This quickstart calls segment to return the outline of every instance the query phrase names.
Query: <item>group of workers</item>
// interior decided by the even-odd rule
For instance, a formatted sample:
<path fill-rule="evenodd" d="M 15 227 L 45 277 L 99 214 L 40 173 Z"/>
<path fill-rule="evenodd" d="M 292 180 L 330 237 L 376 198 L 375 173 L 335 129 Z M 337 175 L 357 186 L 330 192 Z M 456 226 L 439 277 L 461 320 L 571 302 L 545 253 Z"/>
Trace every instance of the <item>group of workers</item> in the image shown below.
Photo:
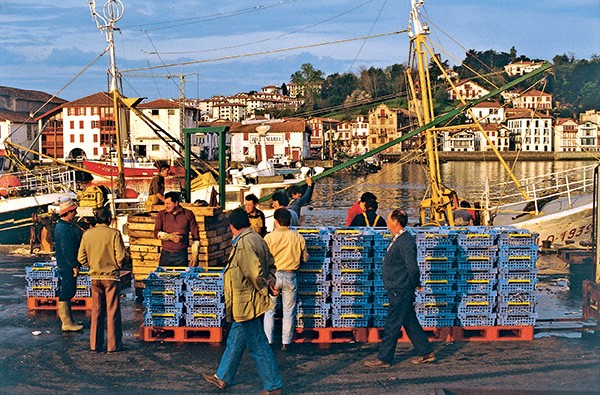
<path fill-rule="evenodd" d="M 222 389 L 232 383 L 246 346 L 257 367 L 264 389 L 261 394 L 282 394 L 283 381 L 273 354 L 275 306 L 278 298 L 282 298 L 283 315 L 281 341 L 283 350 L 288 350 L 293 341 L 297 304 L 297 283 L 296 274 L 302 263 L 308 260 L 306 240 L 292 227 L 302 223 L 301 208 L 310 202 L 314 187 L 312 179 L 307 178 L 305 192 L 295 186 L 273 194 L 274 230 L 267 234 L 264 213 L 258 209 L 258 197 L 248 194 L 244 206 L 231 211 L 228 216 L 232 236 L 232 248 L 224 272 L 224 288 L 226 319 L 231 323 L 224 353 L 215 374 L 203 373 L 205 380 Z M 60 217 L 55 231 L 56 255 L 62 281 L 59 310 L 63 331 L 81 331 L 83 326 L 73 321 L 70 309 L 70 300 L 75 294 L 78 271 L 82 264 L 90 267 L 93 306 L 90 339 L 91 351 L 102 351 L 105 323 L 108 331 L 107 353 L 123 350 L 118 283 L 120 270 L 125 250 L 120 232 L 109 227 L 111 220 L 110 210 L 102 208 L 96 214 L 96 226 L 84 232 L 75 225 L 77 206 L 72 200 L 61 204 Z M 377 357 L 365 360 L 364 365 L 371 368 L 386 368 L 392 364 L 397 341 L 404 327 L 415 348 L 417 356 L 410 361 L 415 364 L 434 362 L 436 357 L 425 333 L 419 323 L 413 306 L 415 289 L 421 287 L 415 239 L 405 229 L 409 218 L 404 210 L 393 210 L 385 219 L 377 214 L 378 203 L 375 195 L 366 191 L 347 213 L 346 226 L 387 227 L 394 235 L 383 262 L 382 279 L 389 296 L 389 304 L 382 342 Z M 160 266 L 196 266 L 198 257 L 199 233 L 194 213 L 180 205 L 179 192 L 164 192 L 164 175 L 159 173 L 163 177 L 162 184 L 157 178 L 156 195 L 165 208 L 157 213 L 153 236 L 161 240 Z M 188 249 L 191 240 L 192 260 L 188 263 Z"/>

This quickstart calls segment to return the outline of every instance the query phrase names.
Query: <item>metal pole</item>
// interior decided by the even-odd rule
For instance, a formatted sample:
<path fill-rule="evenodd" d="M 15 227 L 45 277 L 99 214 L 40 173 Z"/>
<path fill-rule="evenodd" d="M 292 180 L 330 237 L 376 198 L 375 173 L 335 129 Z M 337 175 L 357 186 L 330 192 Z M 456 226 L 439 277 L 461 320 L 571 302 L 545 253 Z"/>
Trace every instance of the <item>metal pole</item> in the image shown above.
<path fill-rule="evenodd" d="M 594 174 L 594 187 L 595 191 L 594 200 L 594 206 L 595 208 L 593 222 L 594 241 L 595 261 L 595 281 L 597 284 L 600 283 L 600 255 L 598 249 L 599 244 L 600 246 L 600 234 L 599 230 L 600 206 L 600 167 L 596 167 Z"/>
<path fill-rule="evenodd" d="M 185 201 L 189 203 L 191 199 L 191 163 L 190 159 L 191 143 L 191 133 L 183 133 L 184 143 L 184 158 L 185 180 Z"/>
<path fill-rule="evenodd" d="M 227 129 L 219 131 L 219 198 L 220 206 L 224 211 L 226 203 L 226 192 L 225 183 L 226 175 L 225 171 L 226 167 L 226 135 L 228 128 Z"/>

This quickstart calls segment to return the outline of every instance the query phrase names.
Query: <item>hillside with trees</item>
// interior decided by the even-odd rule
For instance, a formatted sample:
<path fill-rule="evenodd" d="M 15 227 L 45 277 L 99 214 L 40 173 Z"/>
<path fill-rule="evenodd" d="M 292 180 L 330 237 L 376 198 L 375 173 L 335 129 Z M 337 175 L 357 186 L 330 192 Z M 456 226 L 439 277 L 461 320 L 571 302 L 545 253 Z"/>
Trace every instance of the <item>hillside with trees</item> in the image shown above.
<path fill-rule="evenodd" d="M 382 102 L 391 107 L 406 107 L 406 97 L 407 85 L 405 75 L 406 65 L 396 64 L 384 68 L 364 67 L 357 73 L 335 73 L 327 76 L 308 62 L 290 77 L 292 82 L 304 88 L 305 105 L 299 109 L 297 115 L 315 116 L 334 116 L 342 120 L 349 120 L 360 114 L 365 114 L 373 107 Z M 534 88 L 554 95 L 554 116 L 577 118 L 580 113 L 590 109 L 600 109 L 600 57 L 594 54 L 590 60 L 573 58 L 563 54 L 553 57 L 553 71 L 537 82 Z M 516 77 L 509 77 L 504 71 L 504 66 L 517 61 L 543 61 L 518 55 L 514 47 L 508 53 L 491 50 L 481 51 L 469 50 L 460 66 L 450 67 L 447 62 L 441 62 L 447 70 L 455 72 L 459 80 L 470 79 L 491 90 L 505 84 Z M 447 111 L 455 105 L 447 99 L 446 90 L 450 87 L 445 80 L 437 77 L 442 74 L 433 62 L 429 66 L 437 112 Z M 525 81 L 517 90 L 529 89 L 534 81 Z"/>

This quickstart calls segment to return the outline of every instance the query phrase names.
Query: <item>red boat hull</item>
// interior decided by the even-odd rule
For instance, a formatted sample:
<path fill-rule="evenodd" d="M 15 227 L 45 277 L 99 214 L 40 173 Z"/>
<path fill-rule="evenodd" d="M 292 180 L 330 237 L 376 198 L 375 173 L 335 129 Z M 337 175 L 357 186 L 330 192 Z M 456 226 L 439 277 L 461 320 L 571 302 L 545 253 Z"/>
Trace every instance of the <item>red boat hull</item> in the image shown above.
<path fill-rule="evenodd" d="M 104 163 L 84 160 L 83 163 L 84 167 L 91 172 L 103 177 L 116 177 L 118 174 L 118 167 L 116 166 Z M 123 169 L 126 178 L 150 178 L 158 172 L 158 168 L 140 167 L 129 167 L 125 166 Z M 185 170 L 179 167 L 171 166 L 170 175 L 183 176 Z"/>

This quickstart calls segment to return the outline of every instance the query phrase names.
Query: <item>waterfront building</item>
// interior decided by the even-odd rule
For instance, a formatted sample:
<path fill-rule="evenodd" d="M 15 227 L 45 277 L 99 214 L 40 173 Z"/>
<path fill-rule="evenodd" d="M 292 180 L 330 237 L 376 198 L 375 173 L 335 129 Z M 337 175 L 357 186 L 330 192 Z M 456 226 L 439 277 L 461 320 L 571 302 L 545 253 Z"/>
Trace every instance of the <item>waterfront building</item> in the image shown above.
<path fill-rule="evenodd" d="M 511 77 L 517 76 L 521 76 L 525 74 L 533 71 L 537 69 L 542 66 L 543 62 L 522 61 L 514 62 L 503 67 L 507 75 Z"/>
<path fill-rule="evenodd" d="M 0 86 L 0 157 L 3 157 L 5 148 L 4 141 L 12 142 L 24 146 L 29 147 L 34 141 L 37 135 L 40 126 L 36 120 L 38 116 L 65 103 L 65 100 L 53 96 L 42 91 L 29 90 Z M 31 158 L 32 154 L 26 154 L 27 157 Z"/>
<path fill-rule="evenodd" d="M 386 104 L 381 104 L 369 111 L 368 117 L 369 123 L 369 135 L 367 143 L 367 147 L 370 152 L 382 145 L 392 141 L 398 137 L 398 110 L 390 109 Z M 389 153 L 398 152 L 402 149 L 398 145 L 385 149 L 384 153 Z"/>
<path fill-rule="evenodd" d="M 286 118 L 278 122 L 272 122 L 268 123 L 271 128 L 264 137 L 266 150 L 267 159 L 277 156 L 288 156 L 292 161 L 296 161 L 306 158 L 310 155 L 309 134 L 306 121 L 301 118 Z M 231 161 L 245 163 L 257 163 L 263 160 L 261 149 L 261 137 L 255 129 L 259 123 L 241 124 L 233 121 L 230 125 L 230 143 Z M 214 124 L 210 126 L 218 126 Z"/>
<path fill-rule="evenodd" d="M 361 155 L 367 152 L 368 148 L 369 125 L 367 116 L 359 115 L 351 124 L 351 139 L 350 152 L 353 154 L 357 154 Z"/>
<path fill-rule="evenodd" d="M 569 118 L 557 118 L 556 123 L 554 136 L 555 142 L 555 152 L 580 152 L 581 148 L 578 137 L 578 123 Z"/>
<path fill-rule="evenodd" d="M 598 125 L 590 121 L 586 122 L 582 123 L 578 126 L 578 135 L 582 152 L 583 151 L 599 151 L 599 145 L 598 132 L 599 130 Z"/>
<path fill-rule="evenodd" d="M 513 99 L 513 106 L 516 108 L 525 108 L 535 110 L 548 110 L 552 109 L 552 95 L 548 93 L 542 92 L 538 90 L 533 89 L 522 94 Z"/>
<path fill-rule="evenodd" d="M 583 113 L 580 114 L 579 120 L 581 123 L 589 121 L 595 123 L 596 125 L 600 125 L 600 111 L 592 109 L 593 110 L 588 110 Z"/>
<path fill-rule="evenodd" d="M 470 80 L 464 80 L 460 81 L 456 84 L 456 90 L 451 88 L 447 90 L 450 100 L 459 100 L 459 97 L 463 99 L 468 101 L 477 99 L 491 92 L 474 81 Z"/>
<path fill-rule="evenodd" d="M 311 117 L 306 122 L 310 135 L 310 150 L 316 153 L 320 152 L 322 158 L 329 154 L 333 147 L 333 138 L 337 129 L 337 125 L 341 122 L 335 119 L 331 118 Z"/>
<path fill-rule="evenodd" d="M 471 108 L 473 114 L 478 122 L 482 124 L 498 124 L 502 122 L 504 118 L 504 108 L 499 102 L 495 101 L 485 101 L 477 104 Z M 471 115 L 467 112 L 467 118 L 471 121 Z"/>
<path fill-rule="evenodd" d="M 451 134 L 448 132 L 444 132 L 443 147 L 443 151 L 454 152 L 471 152 L 475 151 L 475 133 L 470 130 L 462 130 L 464 131 L 455 132 Z"/>
<path fill-rule="evenodd" d="M 553 151 L 553 120 L 551 116 L 539 113 L 532 110 L 520 109 L 507 109 L 506 114 L 506 125 L 515 140 L 515 150 L 521 150 L 525 152 L 548 152 Z"/>
<path fill-rule="evenodd" d="M 184 103 L 180 104 L 178 100 L 157 99 L 149 102 L 138 104 L 137 109 L 139 110 L 156 124 L 166 131 L 173 137 L 178 140 L 183 141 L 182 128 L 192 128 L 196 126 L 201 117 L 201 110 L 197 107 L 192 106 Z M 146 158 L 150 160 L 172 160 L 178 157 L 171 147 L 165 142 L 141 119 L 132 112 L 130 115 L 130 130 L 129 134 L 133 151 L 138 158 Z M 193 136 L 192 143 L 193 149 L 198 150 L 202 149 L 198 140 L 203 140 L 204 136 Z"/>
<path fill-rule="evenodd" d="M 343 121 L 338 124 L 336 132 L 334 134 L 334 143 L 337 149 L 347 153 L 350 151 L 352 131 L 352 122 L 345 122 Z"/>

